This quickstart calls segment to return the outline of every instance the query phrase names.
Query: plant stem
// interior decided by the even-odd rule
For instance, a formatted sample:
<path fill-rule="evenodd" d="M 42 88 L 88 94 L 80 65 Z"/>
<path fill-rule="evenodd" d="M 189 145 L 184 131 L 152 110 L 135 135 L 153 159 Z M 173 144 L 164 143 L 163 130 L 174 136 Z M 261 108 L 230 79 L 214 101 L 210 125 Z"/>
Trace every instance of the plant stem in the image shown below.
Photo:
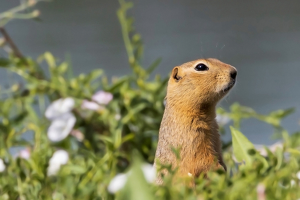
<path fill-rule="evenodd" d="M 22 53 L 20 52 L 18 48 L 13 41 L 7 32 L 3 27 L 0 27 L 0 31 L 4 38 L 6 43 L 8 43 L 11 48 L 14 55 L 19 58 L 22 59 L 23 57 Z"/>

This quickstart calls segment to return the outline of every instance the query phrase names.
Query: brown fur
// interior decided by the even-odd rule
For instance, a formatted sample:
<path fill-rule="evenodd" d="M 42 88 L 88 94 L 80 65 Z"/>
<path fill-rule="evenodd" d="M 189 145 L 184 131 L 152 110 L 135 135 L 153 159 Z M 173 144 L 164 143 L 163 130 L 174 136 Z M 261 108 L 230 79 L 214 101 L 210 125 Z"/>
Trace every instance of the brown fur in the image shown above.
<path fill-rule="evenodd" d="M 230 72 L 237 72 L 235 68 L 216 59 L 210 59 L 197 60 L 186 63 L 173 69 L 172 74 L 169 80 L 166 99 L 166 106 L 159 133 L 159 138 L 155 161 L 159 160 L 162 164 L 172 164 L 173 167 L 180 167 L 178 172 L 180 176 L 186 176 L 190 173 L 193 176 L 198 177 L 201 173 L 205 173 L 214 168 L 221 168 L 226 170 L 226 166 L 223 161 L 222 157 L 220 136 L 218 132 L 218 126 L 215 119 L 216 116 L 215 111 L 216 104 L 224 97 L 235 82 L 230 76 Z M 193 68 L 200 63 L 202 63 L 209 67 L 209 71 L 197 71 Z M 170 147 L 180 148 L 180 158 L 179 163 Z M 160 176 L 156 183 L 162 183 Z"/>

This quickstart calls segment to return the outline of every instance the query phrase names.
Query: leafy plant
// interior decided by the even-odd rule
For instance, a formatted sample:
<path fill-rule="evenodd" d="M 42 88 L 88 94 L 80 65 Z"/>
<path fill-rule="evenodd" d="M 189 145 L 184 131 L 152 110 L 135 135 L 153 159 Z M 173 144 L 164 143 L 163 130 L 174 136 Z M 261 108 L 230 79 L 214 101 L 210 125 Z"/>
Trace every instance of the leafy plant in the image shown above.
<path fill-rule="evenodd" d="M 164 178 L 164 185 L 153 185 L 153 169 L 144 163 L 153 163 L 156 148 L 158 131 L 164 108 L 163 102 L 166 90 L 167 79 L 163 79 L 158 75 L 152 80 L 150 74 L 160 62 L 160 58 L 147 68 L 142 68 L 141 61 L 143 50 L 141 36 L 134 31 L 132 18 L 127 16 L 127 11 L 132 7 L 132 3 L 119 0 L 120 8 L 117 13 L 122 29 L 123 37 L 132 73 L 126 76 L 109 80 L 102 70 L 98 69 L 86 74 L 73 76 L 68 61 L 60 62 L 48 51 L 36 59 L 23 56 L 3 26 L 12 19 L 37 17 L 37 11 L 28 11 L 28 8 L 34 6 L 38 1 L 27 0 L 17 8 L 0 14 L 1 30 L 3 37 L 1 45 L 8 55 L 0 57 L 0 66 L 15 77 L 13 84 L 0 88 L 0 199 L 257 199 L 296 199 L 300 197 L 299 188 L 300 137 L 298 132 L 290 136 L 281 125 L 281 120 L 293 111 L 292 109 L 275 111 L 267 115 L 262 115 L 249 108 L 234 103 L 228 111 L 219 107 L 218 115 L 234 122 L 231 129 L 233 150 L 229 144 L 225 149 L 224 158 L 229 172 L 216 171 L 208 174 L 208 179 L 200 178 L 179 180 L 174 176 L 171 166 L 161 166 L 171 174 Z M 266 156 L 261 155 L 262 148 L 258 150 L 239 130 L 241 121 L 248 118 L 255 118 L 273 126 L 277 134 L 282 135 L 283 141 L 279 148 L 265 148 Z M 194 188 L 187 184 L 192 181 L 196 183 Z"/>

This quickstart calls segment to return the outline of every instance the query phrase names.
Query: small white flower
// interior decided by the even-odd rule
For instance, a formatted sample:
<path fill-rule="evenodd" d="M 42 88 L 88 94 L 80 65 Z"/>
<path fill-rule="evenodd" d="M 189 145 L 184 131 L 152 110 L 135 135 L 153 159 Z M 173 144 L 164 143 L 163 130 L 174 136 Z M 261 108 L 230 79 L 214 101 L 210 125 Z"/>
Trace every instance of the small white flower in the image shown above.
<path fill-rule="evenodd" d="M 266 157 L 267 156 L 267 152 L 264 146 L 265 145 L 255 144 L 254 143 L 254 147 L 262 156 Z"/>
<path fill-rule="evenodd" d="M 266 189 L 264 184 L 260 183 L 260 185 L 259 183 L 256 189 L 257 191 L 257 199 L 260 200 L 265 200 L 266 198 L 265 189 Z"/>
<path fill-rule="evenodd" d="M 64 99 L 59 99 L 51 103 L 47 109 L 45 113 L 46 118 L 50 119 L 51 120 L 71 111 L 74 107 L 75 103 L 74 99 L 73 99 L 69 97 Z"/>
<path fill-rule="evenodd" d="M 111 193 L 115 193 L 120 190 L 124 187 L 127 181 L 128 175 L 129 174 L 117 174 L 110 182 L 108 186 L 108 191 Z"/>
<path fill-rule="evenodd" d="M 7 168 L 6 167 L 3 160 L 0 158 L 0 173 L 3 172 L 5 172 L 3 171 Z"/>
<path fill-rule="evenodd" d="M 26 160 L 28 160 L 30 157 L 31 153 L 29 148 L 25 148 L 25 149 L 20 150 L 17 156 Z"/>
<path fill-rule="evenodd" d="M 99 91 L 97 92 L 92 96 L 92 100 L 98 103 L 103 105 L 107 105 L 113 98 L 113 95 L 110 93 L 103 91 Z"/>
<path fill-rule="evenodd" d="M 299 180 L 300 180 L 300 171 L 298 171 L 296 175 Z"/>
<path fill-rule="evenodd" d="M 86 100 L 83 100 L 82 105 L 81 103 L 81 108 L 84 109 L 97 111 L 99 110 L 103 110 L 104 108 L 105 107 L 101 106 L 98 104 L 94 102 Z"/>
<path fill-rule="evenodd" d="M 156 177 L 156 170 L 154 166 L 150 164 L 146 163 L 148 164 L 143 164 L 142 166 L 142 170 L 144 174 L 145 178 L 147 181 L 147 182 L 151 183 L 155 181 Z"/>
<path fill-rule="evenodd" d="M 227 116 L 223 115 L 221 115 L 217 114 L 216 120 L 219 125 L 222 126 L 223 126 L 230 122 L 231 119 Z"/>
<path fill-rule="evenodd" d="M 49 161 L 49 164 L 47 174 L 49 176 L 56 175 L 58 172 L 61 166 L 67 164 L 68 160 L 69 160 L 69 156 L 67 152 L 63 150 L 57 150 L 53 155 Z"/>
<path fill-rule="evenodd" d="M 283 142 L 281 141 L 279 141 L 277 142 L 272 145 L 271 145 L 267 147 L 271 150 L 270 151 L 274 153 L 274 151 L 275 153 L 277 148 L 281 148 L 282 150 L 283 146 Z"/>
<path fill-rule="evenodd" d="M 47 134 L 49 139 L 54 142 L 58 142 L 66 138 L 73 128 L 75 124 L 76 120 L 75 116 L 71 113 L 65 113 L 65 114 L 61 116 L 54 119 L 48 129 L 48 130 Z"/>
<path fill-rule="evenodd" d="M 272 145 L 266 146 L 272 153 L 276 152 L 276 149 L 279 148 L 283 148 L 283 144 L 282 141 L 278 141 L 280 142 L 277 142 Z M 263 156 L 266 157 L 268 154 L 266 150 L 264 145 L 254 144 L 255 149 Z"/>
<path fill-rule="evenodd" d="M 296 182 L 293 180 L 292 179 L 290 183 L 292 187 L 296 185 Z"/>
<path fill-rule="evenodd" d="M 121 119 L 121 115 L 120 114 L 116 114 L 115 117 L 116 120 L 120 120 Z"/>
<path fill-rule="evenodd" d="M 70 134 L 75 137 L 78 141 L 83 141 L 84 139 L 84 135 L 81 131 L 77 130 L 72 130 Z"/>

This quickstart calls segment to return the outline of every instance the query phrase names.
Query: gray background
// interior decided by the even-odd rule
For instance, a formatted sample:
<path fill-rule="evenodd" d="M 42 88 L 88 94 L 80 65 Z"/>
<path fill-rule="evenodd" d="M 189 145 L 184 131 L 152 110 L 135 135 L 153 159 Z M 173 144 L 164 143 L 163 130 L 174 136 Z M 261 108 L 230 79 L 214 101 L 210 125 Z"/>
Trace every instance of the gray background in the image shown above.
<path fill-rule="evenodd" d="M 284 124 L 291 133 L 299 129 L 300 109 L 300 81 L 299 77 L 300 73 L 300 0 L 256 0 L 252 1 L 230 0 L 207 0 L 203 1 L 189 0 L 134 0 L 135 7 L 129 13 L 135 17 L 135 27 L 142 35 L 145 46 L 144 65 L 148 65 L 155 59 L 159 57 L 163 59 L 156 72 L 166 77 L 172 68 L 185 62 L 203 57 L 215 57 L 234 66 L 238 69 L 238 84 L 231 93 L 220 105 L 226 107 L 234 102 L 238 102 L 243 105 L 252 107 L 257 111 L 265 114 L 275 109 L 293 107 L 297 108 L 296 113 L 284 120 Z M 121 76 L 130 72 L 116 12 L 118 8 L 118 0 L 56 0 L 50 3 L 41 3 L 37 6 L 40 10 L 42 22 L 30 21 L 15 21 L 7 25 L 7 29 L 23 53 L 34 58 L 47 50 L 63 60 L 67 53 L 71 55 L 73 67 L 76 74 L 87 72 L 96 68 L 103 68 L 109 76 L 115 75 Z M 252 142 L 268 144 L 273 143 L 270 139 L 273 130 L 268 126 L 253 120 L 248 120 L 243 123 L 242 130 Z M 4 11 L 19 4 L 19 0 L 0 0 L 0 12 Z M 2 85 L 7 79 L 2 70 L 0 76 Z"/>

